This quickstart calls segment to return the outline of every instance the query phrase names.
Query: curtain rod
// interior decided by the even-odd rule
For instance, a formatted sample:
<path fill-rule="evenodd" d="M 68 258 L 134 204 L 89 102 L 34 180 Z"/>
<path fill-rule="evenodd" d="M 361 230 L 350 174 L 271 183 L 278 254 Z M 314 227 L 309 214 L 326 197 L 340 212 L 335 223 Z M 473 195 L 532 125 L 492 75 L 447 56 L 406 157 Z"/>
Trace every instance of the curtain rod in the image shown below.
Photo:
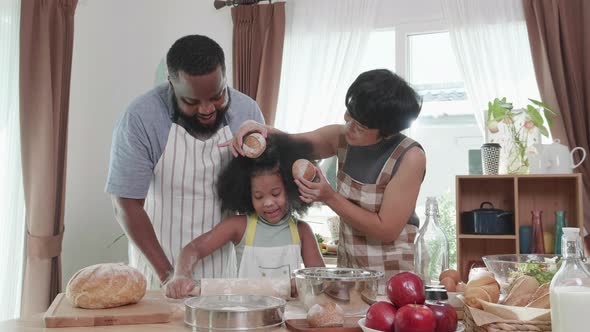
<path fill-rule="evenodd" d="M 214 6 L 216 9 L 220 9 L 227 6 L 251 5 L 253 5 L 266 0 L 215 0 L 214 2 Z M 268 0 L 269 4 L 271 3 L 271 0 Z"/>

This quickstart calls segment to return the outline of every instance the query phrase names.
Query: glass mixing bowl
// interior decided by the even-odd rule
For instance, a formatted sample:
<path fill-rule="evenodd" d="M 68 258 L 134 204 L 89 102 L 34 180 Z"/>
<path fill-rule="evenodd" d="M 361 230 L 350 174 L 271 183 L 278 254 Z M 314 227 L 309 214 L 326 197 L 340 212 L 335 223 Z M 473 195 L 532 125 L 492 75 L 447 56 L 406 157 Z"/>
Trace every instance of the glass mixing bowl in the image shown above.
<path fill-rule="evenodd" d="M 501 286 L 501 293 L 504 294 L 507 288 L 512 282 L 516 278 L 523 275 L 528 275 L 534 277 L 542 284 L 550 282 L 560 265 L 561 256 L 557 255 L 533 254 L 511 254 L 509 255 L 492 255 L 482 257 L 487 269 L 494 274 L 495 278 Z"/>

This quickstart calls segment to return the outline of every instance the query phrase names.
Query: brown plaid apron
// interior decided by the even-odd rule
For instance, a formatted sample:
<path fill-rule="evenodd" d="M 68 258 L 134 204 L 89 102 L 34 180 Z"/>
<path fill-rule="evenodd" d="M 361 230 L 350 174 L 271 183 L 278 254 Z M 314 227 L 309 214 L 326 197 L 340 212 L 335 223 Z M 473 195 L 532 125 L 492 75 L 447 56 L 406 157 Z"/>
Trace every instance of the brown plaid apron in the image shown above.
<path fill-rule="evenodd" d="M 400 271 L 414 271 L 414 241 L 419 227 L 412 225 L 406 225 L 396 240 L 390 243 L 385 243 L 369 237 L 350 226 L 346 219 L 341 219 L 340 226 L 337 267 L 365 268 L 384 272 L 385 276 L 379 283 L 379 294 L 385 294 L 385 284 L 390 277 Z M 377 179 L 376 184 L 367 184 L 356 181 L 342 170 L 346 159 L 347 143 L 342 135 L 337 153 L 338 159 L 337 191 L 356 205 L 375 213 L 379 212 L 381 205 L 385 188 L 397 170 L 396 164 L 409 148 L 421 145 L 406 136 L 395 149 L 384 165 Z"/>

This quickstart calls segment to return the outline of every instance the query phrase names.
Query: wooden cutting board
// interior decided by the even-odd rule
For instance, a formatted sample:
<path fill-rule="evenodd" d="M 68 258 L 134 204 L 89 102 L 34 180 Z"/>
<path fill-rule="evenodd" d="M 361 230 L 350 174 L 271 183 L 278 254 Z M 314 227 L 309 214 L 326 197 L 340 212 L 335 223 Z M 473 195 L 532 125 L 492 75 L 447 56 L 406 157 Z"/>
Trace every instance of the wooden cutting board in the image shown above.
<path fill-rule="evenodd" d="M 113 325 L 144 324 L 164 323 L 172 321 L 173 307 L 156 296 L 149 293 L 138 303 L 109 309 L 86 309 L 73 307 L 70 301 L 66 298 L 64 293 L 58 294 L 44 316 L 44 323 L 47 328 L 63 327 L 83 327 Z"/>
<path fill-rule="evenodd" d="M 362 328 L 358 325 L 358 321 L 363 317 L 345 317 L 343 327 L 335 327 L 313 328 L 308 325 L 307 319 L 289 319 L 285 321 L 285 324 L 288 329 L 293 332 L 362 332 Z"/>

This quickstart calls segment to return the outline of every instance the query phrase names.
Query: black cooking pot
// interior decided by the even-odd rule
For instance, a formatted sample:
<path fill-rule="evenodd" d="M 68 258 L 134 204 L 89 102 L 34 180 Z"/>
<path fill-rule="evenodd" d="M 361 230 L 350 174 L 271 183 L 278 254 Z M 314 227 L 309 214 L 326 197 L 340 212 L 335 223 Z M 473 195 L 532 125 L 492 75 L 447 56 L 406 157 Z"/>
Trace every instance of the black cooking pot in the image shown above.
<path fill-rule="evenodd" d="M 461 234 L 483 234 L 506 235 L 515 234 L 513 212 L 496 209 L 491 202 L 481 202 L 480 208 L 474 210 L 461 213 Z M 489 208 L 485 208 L 486 204 L 490 206 Z"/>

